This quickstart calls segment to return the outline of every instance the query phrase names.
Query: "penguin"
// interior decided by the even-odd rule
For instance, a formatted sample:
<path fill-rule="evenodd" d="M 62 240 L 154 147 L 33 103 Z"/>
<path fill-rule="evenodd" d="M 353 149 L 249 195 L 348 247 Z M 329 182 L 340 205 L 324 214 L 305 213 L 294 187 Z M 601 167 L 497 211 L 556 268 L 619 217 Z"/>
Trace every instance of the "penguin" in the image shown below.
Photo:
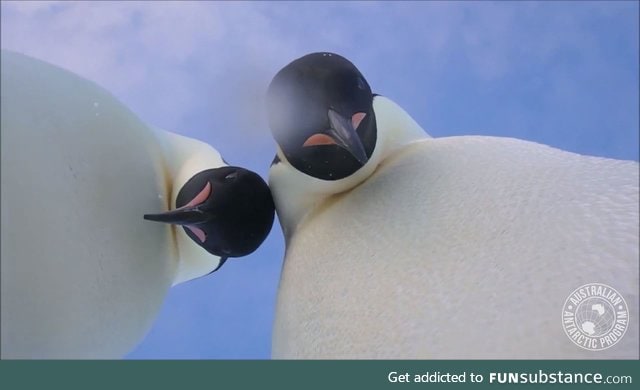
<path fill-rule="evenodd" d="M 274 359 L 574 359 L 638 358 L 639 179 L 637 162 L 585 156 L 518 139 L 482 136 L 430 137 L 409 114 L 389 98 L 373 93 L 368 81 L 354 64 L 338 54 L 324 52 L 308 54 L 288 64 L 275 75 L 266 91 L 268 123 L 278 148 L 269 173 L 269 183 L 285 237 L 286 251 L 277 299 L 272 342 Z M 575 288 L 594 281 L 614 287 L 628 304 L 628 330 L 616 344 L 598 352 L 576 346 L 563 330 L 562 306 Z"/>
<path fill-rule="evenodd" d="M 231 256 L 235 258 L 245 256 L 255 251 L 269 234 L 274 220 L 275 208 L 268 184 L 256 173 L 240 167 L 229 166 L 215 149 L 206 143 L 155 128 L 155 134 L 167 157 L 165 168 L 172 179 L 172 203 L 176 208 L 167 212 L 145 214 L 143 219 L 182 226 L 175 235 L 175 244 L 181 259 L 178 263 L 178 271 L 173 281 L 174 285 L 217 271 Z"/>
<path fill-rule="evenodd" d="M 203 142 L 146 125 L 124 105 L 99 86 L 70 72 L 24 55 L 2 50 L 1 181 L 1 355 L 8 359 L 120 358 L 134 348 L 149 330 L 170 287 L 215 272 L 227 259 L 244 256 L 256 250 L 271 230 L 275 212 L 269 188 L 259 175 L 244 168 L 228 165 L 214 148 Z"/>

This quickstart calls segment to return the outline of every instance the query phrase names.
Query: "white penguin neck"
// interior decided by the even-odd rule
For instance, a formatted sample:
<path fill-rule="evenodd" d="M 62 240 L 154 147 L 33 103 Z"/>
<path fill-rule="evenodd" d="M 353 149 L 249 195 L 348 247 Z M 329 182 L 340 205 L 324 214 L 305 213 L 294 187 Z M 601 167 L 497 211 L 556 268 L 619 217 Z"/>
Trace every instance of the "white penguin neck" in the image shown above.
<path fill-rule="evenodd" d="M 155 129 L 156 133 L 164 152 L 167 172 L 167 209 L 175 208 L 177 195 L 186 182 L 198 172 L 227 165 L 223 161 L 219 153 L 211 146 L 203 142 L 159 129 Z M 217 256 L 213 255 L 197 244 L 186 234 L 181 226 L 173 225 L 167 225 L 172 232 L 178 254 L 175 276 L 173 283 L 175 285 L 208 274 L 217 268 L 221 259 Z"/>
<path fill-rule="evenodd" d="M 270 168 L 269 183 L 274 199 L 279 219 L 286 239 L 289 240 L 298 226 L 302 225 L 304 218 L 331 196 L 350 190 L 364 181 L 373 174 L 381 162 L 398 149 L 412 142 L 430 137 L 400 106 L 384 96 L 376 95 L 373 100 L 373 110 L 376 116 L 377 134 L 376 146 L 371 157 L 364 166 L 351 175 L 342 179 L 333 181 L 321 180 L 303 173 L 296 169 L 289 163 L 279 146 L 276 153 L 281 161 Z"/>

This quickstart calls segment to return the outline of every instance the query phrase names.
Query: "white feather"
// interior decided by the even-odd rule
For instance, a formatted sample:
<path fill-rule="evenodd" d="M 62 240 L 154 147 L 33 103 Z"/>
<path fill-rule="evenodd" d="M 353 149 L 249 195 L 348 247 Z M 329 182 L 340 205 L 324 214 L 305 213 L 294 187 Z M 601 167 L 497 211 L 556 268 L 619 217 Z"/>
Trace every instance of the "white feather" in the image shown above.
<path fill-rule="evenodd" d="M 152 130 L 102 88 L 67 71 L 16 53 L 2 51 L 2 156 L 1 214 L 2 218 L 1 335 L 2 358 L 119 358 L 135 346 L 151 326 L 171 285 L 207 273 L 216 267 L 219 260 L 189 240 L 181 229 L 143 220 L 143 214 L 160 212 L 174 206 L 176 192 L 188 178 L 203 168 L 213 168 L 223 164 L 219 154 L 208 145 L 176 135 Z"/>

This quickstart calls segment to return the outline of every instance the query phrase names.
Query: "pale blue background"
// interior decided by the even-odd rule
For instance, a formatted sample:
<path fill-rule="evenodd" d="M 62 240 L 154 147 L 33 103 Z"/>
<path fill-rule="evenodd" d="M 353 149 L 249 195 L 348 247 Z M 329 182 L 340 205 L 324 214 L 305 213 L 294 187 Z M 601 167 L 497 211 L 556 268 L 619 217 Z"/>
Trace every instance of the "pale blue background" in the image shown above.
<path fill-rule="evenodd" d="M 319 2 L 297 3 L 174 3 L 170 2 L 2 3 L 2 47 L 29 54 L 69 69 L 99 83 L 124 102 L 147 123 L 209 142 L 232 164 L 245 166 L 265 176 L 275 150 L 264 119 L 263 96 L 271 77 L 289 61 L 312 51 L 333 51 L 348 57 L 360 68 L 374 90 L 397 101 L 433 136 L 480 134 L 523 138 L 583 154 L 638 160 L 638 49 L 638 2 L 571 2 L 528 3 L 514 2 L 331 3 Z M 153 329 L 129 358 L 269 358 L 274 305 L 283 253 L 283 239 L 277 224 L 265 244 L 250 257 L 231 261 L 213 275 L 173 288 Z"/>

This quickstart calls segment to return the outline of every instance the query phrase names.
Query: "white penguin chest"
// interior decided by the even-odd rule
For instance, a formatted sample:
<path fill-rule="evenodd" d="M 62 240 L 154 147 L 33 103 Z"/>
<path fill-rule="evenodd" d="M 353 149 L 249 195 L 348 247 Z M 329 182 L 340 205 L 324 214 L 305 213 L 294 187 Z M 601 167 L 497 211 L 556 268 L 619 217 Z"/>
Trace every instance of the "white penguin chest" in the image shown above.
<path fill-rule="evenodd" d="M 360 186 L 329 201 L 300 227 L 289 242 L 279 294 L 274 337 L 274 357 L 399 358 L 581 357 L 585 354 L 565 337 L 559 318 L 562 305 L 571 290 L 595 278 L 604 283 L 610 283 L 637 303 L 638 239 L 637 164 L 583 157 L 520 141 L 491 139 L 483 137 L 457 137 L 416 143 L 382 164 L 375 174 Z M 549 336 L 558 342 L 549 347 Z"/>

